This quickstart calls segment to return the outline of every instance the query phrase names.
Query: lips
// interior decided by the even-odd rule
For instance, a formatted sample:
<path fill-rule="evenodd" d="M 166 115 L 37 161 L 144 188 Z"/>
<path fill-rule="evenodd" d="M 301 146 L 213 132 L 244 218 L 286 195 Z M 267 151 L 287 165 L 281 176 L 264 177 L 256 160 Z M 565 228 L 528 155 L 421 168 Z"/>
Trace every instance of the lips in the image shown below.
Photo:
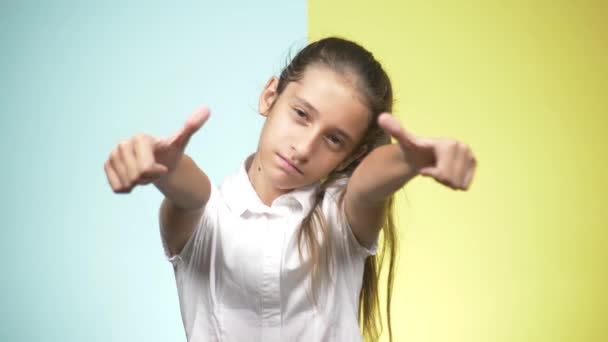
<path fill-rule="evenodd" d="M 297 167 L 288 160 L 281 155 L 277 153 L 277 155 L 279 158 L 281 165 L 282 166 L 289 171 L 301 174 L 303 174 L 303 172 Z"/>

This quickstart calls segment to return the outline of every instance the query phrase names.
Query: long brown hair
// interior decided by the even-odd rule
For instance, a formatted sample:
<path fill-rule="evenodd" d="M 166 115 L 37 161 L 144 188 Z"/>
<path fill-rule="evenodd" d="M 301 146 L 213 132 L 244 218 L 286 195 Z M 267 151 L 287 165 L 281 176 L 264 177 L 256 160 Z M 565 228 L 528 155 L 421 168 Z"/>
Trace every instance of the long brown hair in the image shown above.
<path fill-rule="evenodd" d="M 325 66 L 336 72 L 356 78 L 355 86 L 361 94 L 372 115 L 366 134 L 352 152 L 358 151 L 361 146 L 367 146 L 365 154 L 352 161 L 346 168 L 335 170 L 322 180 L 314 199 L 313 209 L 305 216 L 298 232 L 298 248 L 302 258 L 302 248 L 306 248 L 311 260 L 312 268 L 311 272 L 313 298 L 316 297 L 316 286 L 323 275 L 329 271 L 328 259 L 331 254 L 331 239 L 329 239 L 329 230 L 320 206 L 326 189 L 339 179 L 350 177 L 363 158 L 376 147 L 391 143 L 390 136 L 377 125 L 377 116 L 384 112 L 392 112 L 393 100 L 392 87 L 388 76 L 380 64 L 371 53 L 357 43 L 337 37 L 330 37 L 311 43 L 301 50 L 296 55 L 280 74 L 277 90 L 279 95 L 284 91 L 288 83 L 302 79 L 304 72 L 311 66 Z M 398 242 L 393 217 L 393 208 L 394 196 L 387 200 L 386 214 L 381 231 L 382 246 L 376 255 L 370 256 L 365 261 L 362 287 L 359 298 L 359 322 L 364 338 L 373 341 L 378 339 L 382 331 L 382 319 L 378 289 L 378 284 L 385 256 L 388 255 L 388 272 L 386 292 L 386 314 L 390 340 L 392 341 L 392 334 L 390 308 Z M 338 205 L 342 207 L 345 187 L 338 198 Z"/>

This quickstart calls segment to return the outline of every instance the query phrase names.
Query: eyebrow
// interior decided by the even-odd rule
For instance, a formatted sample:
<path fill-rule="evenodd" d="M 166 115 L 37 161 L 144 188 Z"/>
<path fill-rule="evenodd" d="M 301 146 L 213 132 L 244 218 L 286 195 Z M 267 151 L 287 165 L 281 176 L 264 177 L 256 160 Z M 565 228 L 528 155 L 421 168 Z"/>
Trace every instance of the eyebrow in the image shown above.
<path fill-rule="evenodd" d="M 295 100 L 299 102 L 305 107 L 312 112 L 316 113 L 317 114 L 319 113 L 318 110 L 307 101 L 305 99 L 301 98 L 296 95 L 294 95 Z M 342 136 L 347 140 L 350 142 L 354 141 L 352 137 L 347 133 L 341 129 L 337 127 L 333 128 L 337 133 L 337 134 Z"/>
<path fill-rule="evenodd" d="M 294 95 L 294 98 L 304 106 L 311 111 L 318 113 L 318 110 L 307 101 L 305 99 L 301 98 L 296 95 Z"/>

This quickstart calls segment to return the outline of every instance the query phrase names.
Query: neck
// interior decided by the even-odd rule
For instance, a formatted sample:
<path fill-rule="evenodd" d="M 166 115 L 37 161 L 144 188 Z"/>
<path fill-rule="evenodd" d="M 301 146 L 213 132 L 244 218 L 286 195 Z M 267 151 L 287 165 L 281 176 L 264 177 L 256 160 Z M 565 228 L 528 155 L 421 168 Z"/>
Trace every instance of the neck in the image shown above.
<path fill-rule="evenodd" d="M 283 194 L 290 192 L 292 190 L 283 190 L 275 187 L 268 181 L 263 167 L 259 159 L 259 155 L 257 152 L 253 157 L 248 159 L 245 165 L 249 180 L 261 201 L 267 206 L 271 206 L 272 202 L 278 197 Z"/>

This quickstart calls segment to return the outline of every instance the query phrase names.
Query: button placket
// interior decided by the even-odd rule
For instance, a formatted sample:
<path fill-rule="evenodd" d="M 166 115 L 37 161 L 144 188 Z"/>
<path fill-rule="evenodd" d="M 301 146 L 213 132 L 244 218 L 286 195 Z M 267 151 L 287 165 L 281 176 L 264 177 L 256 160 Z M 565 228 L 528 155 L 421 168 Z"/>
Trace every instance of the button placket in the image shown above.
<path fill-rule="evenodd" d="M 274 341 L 280 338 L 281 315 L 280 286 L 280 277 L 282 246 L 283 242 L 281 232 L 275 223 L 274 214 L 264 213 L 265 227 L 265 232 L 263 242 L 264 248 L 263 257 L 261 290 L 262 302 L 262 330 L 263 340 Z"/>

